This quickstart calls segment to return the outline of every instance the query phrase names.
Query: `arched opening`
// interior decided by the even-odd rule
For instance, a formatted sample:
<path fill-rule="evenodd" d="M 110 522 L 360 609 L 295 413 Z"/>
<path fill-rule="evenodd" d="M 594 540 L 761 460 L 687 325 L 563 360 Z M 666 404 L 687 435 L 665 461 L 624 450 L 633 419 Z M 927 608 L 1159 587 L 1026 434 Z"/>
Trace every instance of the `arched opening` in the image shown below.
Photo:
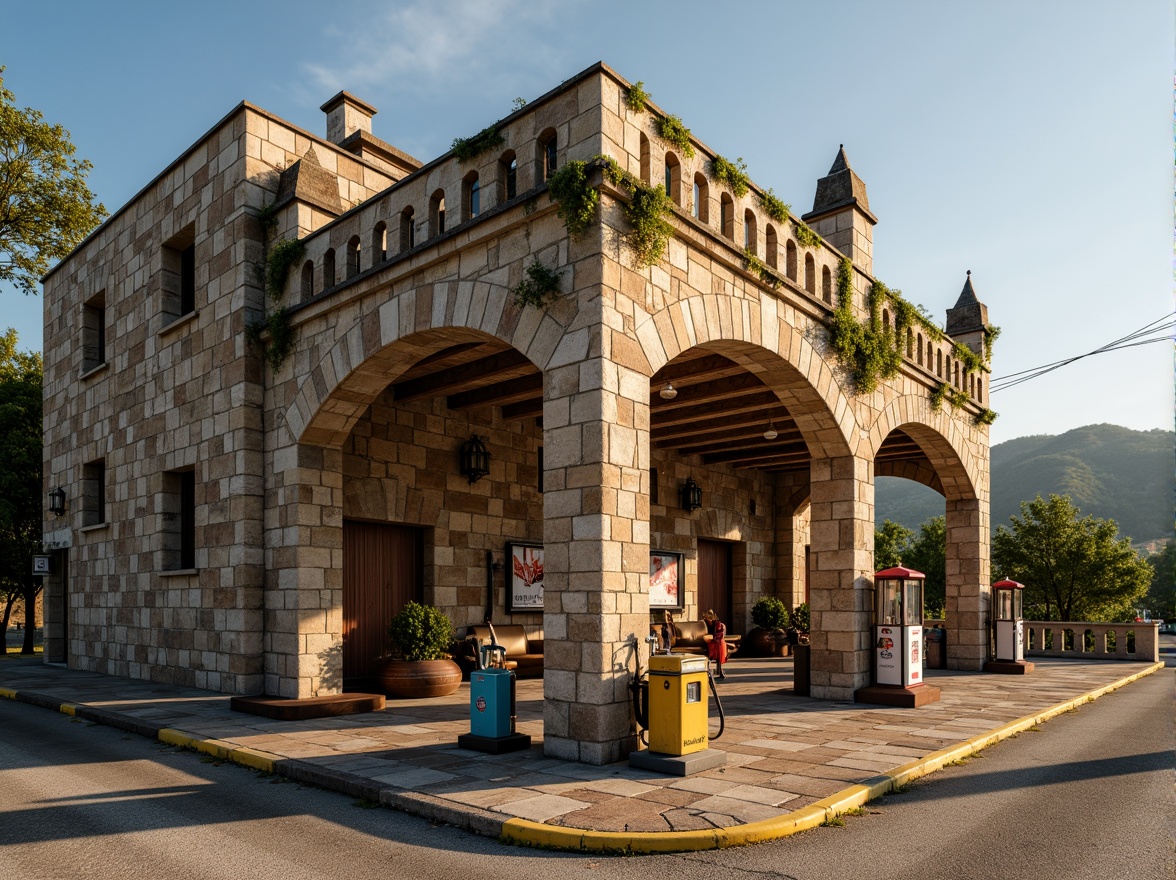
<path fill-rule="evenodd" d="M 913 331 L 908 327 L 906 335 L 906 354 L 907 358 L 912 358 L 914 354 L 914 338 Z"/>
<path fill-rule="evenodd" d="M 812 254 L 805 253 L 805 275 L 804 284 L 805 290 L 811 294 L 816 294 L 816 281 L 815 262 Z"/>
<path fill-rule="evenodd" d="M 334 248 L 327 250 L 323 258 L 323 290 L 331 289 L 337 282 L 336 274 L 335 255 Z"/>
<path fill-rule="evenodd" d="M 744 216 L 744 235 L 745 249 L 753 255 L 758 255 L 758 243 L 757 220 L 753 211 L 746 208 Z"/>
<path fill-rule="evenodd" d="M 919 366 L 923 366 L 924 362 L 923 336 L 922 336 L 921 332 L 917 334 L 917 362 Z"/>
<path fill-rule="evenodd" d="M 795 243 L 789 238 L 786 243 L 786 273 L 789 280 L 796 282 L 798 278 L 797 251 Z"/>
<path fill-rule="evenodd" d="M 702 223 L 709 223 L 709 185 L 704 174 L 699 172 L 695 174 L 693 188 L 692 215 Z"/>
<path fill-rule="evenodd" d="M 403 252 L 410 250 L 415 246 L 415 232 L 414 209 L 410 206 L 403 209 L 400 215 L 400 251 Z"/>
<path fill-rule="evenodd" d="M 734 205 L 732 197 L 727 193 L 723 192 L 720 198 L 720 231 L 723 236 L 734 241 Z"/>
<path fill-rule="evenodd" d="M 639 149 L 639 170 L 640 178 L 647 186 L 651 181 L 651 167 L 650 144 L 649 139 L 643 132 L 640 136 Z"/>
<path fill-rule="evenodd" d="M 313 283 L 314 275 L 314 265 L 312 260 L 307 260 L 303 265 L 301 273 L 300 288 L 300 301 L 303 302 L 309 301 L 314 295 Z"/>
<path fill-rule="evenodd" d="M 778 238 L 776 228 L 771 224 L 767 224 L 765 232 L 765 255 L 767 265 L 774 270 L 778 268 Z"/>
<path fill-rule="evenodd" d="M 445 194 L 443 189 L 437 189 L 430 198 L 429 229 L 429 239 L 444 234 L 446 221 L 445 214 L 446 209 L 445 200 Z"/>
<path fill-rule="evenodd" d="M 383 262 L 387 259 L 387 225 L 385 221 L 381 220 L 376 225 L 373 230 L 372 239 L 372 265 L 377 265 Z"/>
<path fill-rule="evenodd" d="M 823 265 L 822 270 L 822 301 L 827 304 L 832 304 L 832 277 L 829 267 Z"/>
<path fill-rule="evenodd" d="M 346 277 L 349 279 L 359 274 L 361 270 L 361 245 L 359 236 L 355 235 L 348 241 L 347 248 L 347 262 Z"/>
<path fill-rule="evenodd" d="M 667 193 L 676 206 L 682 207 L 681 165 L 675 154 L 668 151 L 665 155 L 664 174 L 664 182 Z"/>
<path fill-rule="evenodd" d="M 462 180 L 462 222 L 472 219 L 480 214 L 480 185 L 479 176 L 476 171 L 471 171 Z"/>
<path fill-rule="evenodd" d="M 935 355 L 935 368 L 937 377 L 942 378 L 943 373 L 942 360 L 942 350 L 936 350 Z"/>
<path fill-rule="evenodd" d="M 554 129 L 550 128 L 540 134 L 536 143 L 536 174 L 538 181 L 547 181 L 557 168 L 557 137 Z"/>
<path fill-rule="evenodd" d="M 517 197 L 517 160 L 514 151 L 506 151 L 500 158 L 498 162 L 498 200 L 500 204 L 511 200 Z"/>

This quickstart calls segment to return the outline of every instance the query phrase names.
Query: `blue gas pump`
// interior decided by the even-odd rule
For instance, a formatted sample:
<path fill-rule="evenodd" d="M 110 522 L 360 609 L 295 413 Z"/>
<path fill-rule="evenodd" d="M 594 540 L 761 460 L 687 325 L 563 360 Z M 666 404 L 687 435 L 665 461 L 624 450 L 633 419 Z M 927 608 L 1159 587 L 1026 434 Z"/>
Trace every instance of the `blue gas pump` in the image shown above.
<path fill-rule="evenodd" d="M 514 671 L 506 668 L 506 651 L 503 646 L 493 643 L 479 647 L 479 668 L 470 674 L 470 733 L 459 735 L 458 742 L 460 747 L 492 754 L 497 754 L 531 747 L 531 737 L 516 732 L 516 677 Z"/>

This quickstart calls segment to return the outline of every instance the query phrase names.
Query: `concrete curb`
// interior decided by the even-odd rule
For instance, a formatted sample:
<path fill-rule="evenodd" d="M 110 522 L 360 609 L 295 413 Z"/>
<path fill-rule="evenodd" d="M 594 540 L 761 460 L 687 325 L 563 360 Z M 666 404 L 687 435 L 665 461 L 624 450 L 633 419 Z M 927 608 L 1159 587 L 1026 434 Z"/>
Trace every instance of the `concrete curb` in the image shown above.
<path fill-rule="evenodd" d="M 1164 668 L 1162 661 L 1144 670 L 1035 714 L 1009 722 L 995 729 L 868 779 L 798 810 L 773 818 L 727 828 L 679 832 L 599 832 L 553 826 L 515 818 L 503 822 L 501 836 L 506 842 L 572 851 L 616 852 L 640 854 L 696 851 L 746 845 L 779 839 L 816 827 L 833 818 L 880 797 L 906 784 L 1093 700 Z"/>
<path fill-rule="evenodd" d="M 678 832 L 602 832 L 548 825 L 517 818 L 502 819 L 500 814 L 474 807 L 464 807 L 432 795 L 386 787 L 360 777 L 305 762 L 156 725 L 109 710 L 68 703 L 34 692 L 22 692 L 0 687 L 0 698 L 22 702 L 143 735 L 169 745 L 191 749 L 215 758 L 384 805 L 417 816 L 515 844 L 563 850 L 644 854 L 698 851 L 746 845 L 780 839 L 816 827 L 908 783 L 1164 668 L 1162 661 L 1146 669 L 1035 714 L 1024 717 L 854 785 L 800 809 L 769 819 L 726 828 Z"/>

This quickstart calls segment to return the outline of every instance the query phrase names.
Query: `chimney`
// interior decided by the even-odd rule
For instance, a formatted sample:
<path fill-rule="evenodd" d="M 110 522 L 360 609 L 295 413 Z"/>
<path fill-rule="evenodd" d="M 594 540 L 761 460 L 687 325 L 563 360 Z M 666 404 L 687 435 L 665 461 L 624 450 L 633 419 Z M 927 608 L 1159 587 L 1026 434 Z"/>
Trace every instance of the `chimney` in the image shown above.
<path fill-rule="evenodd" d="M 327 125 L 326 136 L 327 140 L 340 146 L 349 137 L 359 131 L 371 134 L 371 119 L 378 112 L 376 108 L 345 91 L 341 91 L 325 103 L 320 108 L 327 116 Z"/>

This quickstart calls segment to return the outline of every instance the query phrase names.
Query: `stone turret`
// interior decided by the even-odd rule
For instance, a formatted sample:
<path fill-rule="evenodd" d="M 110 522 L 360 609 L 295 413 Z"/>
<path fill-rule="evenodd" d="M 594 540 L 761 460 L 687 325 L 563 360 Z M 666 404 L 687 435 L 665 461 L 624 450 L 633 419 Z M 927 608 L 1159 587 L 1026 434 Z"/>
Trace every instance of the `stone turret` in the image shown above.
<path fill-rule="evenodd" d="M 342 145 L 345 140 L 357 131 L 372 133 L 372 117 L 378 112 L 376 108 L 345 91 L 341 91 L 323 104 L 320 109 L 327 114 L 327 125 L 326 136 L 327 140 L 337 145 Z"/>
<path fill-rule="evenodd" d="M 870 211 L 864 182 L 851 168 L 843 144 L 828 174 L 818 181 L 812 210 L 801 218 L 831 245 L 846 255 L 857 266 L 867 273 L 872 275 L 872 230 L 878 219 Z"/>
<path fill-rule="evenodd" d="M 988 321 L 987 307 L 977 299 L 972 285 L 970 269 L 968 271 L 964 286 L 954 307 L 948 309 L 945 330 L 948 335 L 957 341 L 968 346 L 976 354 L 984 357 L 984 337 Z"/>

